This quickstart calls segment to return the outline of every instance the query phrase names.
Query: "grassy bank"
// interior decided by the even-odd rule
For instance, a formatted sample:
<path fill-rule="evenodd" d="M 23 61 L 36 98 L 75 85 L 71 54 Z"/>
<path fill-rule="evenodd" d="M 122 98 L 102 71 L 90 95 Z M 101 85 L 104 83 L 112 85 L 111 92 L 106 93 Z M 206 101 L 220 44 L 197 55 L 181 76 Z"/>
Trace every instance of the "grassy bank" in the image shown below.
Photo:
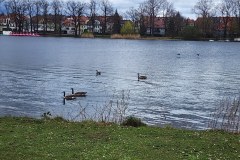
<path fill-rule="evenodd" d="M 87 159 L 91 160 L 96 159 L 111 159 L 136 160 L 141 159 L 145 160 L 168 159 L 187 159 L 191 160 L 198 159 L 240 159 L 240 136 L 236 134 L 225 133 L 218 131 L 197 131 L 181 130 L 169 128 L 143 127 L 138 128 L 130 127 L 125 127 L 113 124 L 86 122 L 77 123 L 60 120 L 37 120 L 26 118 L 0 118 L 0 156 L 2 160 L 25 159 L 79 159 L 83 160 Z"/>

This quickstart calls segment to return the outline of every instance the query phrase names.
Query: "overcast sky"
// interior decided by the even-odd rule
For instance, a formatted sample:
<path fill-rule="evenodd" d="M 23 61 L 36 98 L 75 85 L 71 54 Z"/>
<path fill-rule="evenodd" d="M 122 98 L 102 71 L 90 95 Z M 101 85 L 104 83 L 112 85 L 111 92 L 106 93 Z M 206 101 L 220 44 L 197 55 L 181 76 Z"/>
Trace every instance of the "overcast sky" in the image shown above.
<path fill-rule="evenodd" d="M 193 12 L 192 14 L 192 9 L 197 2 L 199 0 L 168 0 L 169 2 L 173 2 L 174 6 L 174 8 L 178 11 L 180 11 L 183 16 L 187 18 L 194 18 L 194 20 L 196 16 Z M 144 1 L 145 0 L 108 0 L 113 4 L 114 8 L 118 9 L 120 13 L 124 12 L 131 7 L 132 7 L 136 8 L 140 3 Z"/>
<path fill-rule="evenodd" d="M 182 14 L 185 18 L 189 18 L 196 19 L 197 16 L 196 15 L 192 10 L 196 4 L 199 0 L 168 0 L 168 2 L 172 2 L 174 4 L 174 8 Z M 114 8 L 118 9 L 120 13 L 123 13 L 131 7 L 137 8 L 139 4 L 146 0 L 108 0 L 113 4 Z M 222 0 L 213 0 L 213 3 L 216 4 L 220 2 Z"/>
<path fill-rule="evenodd" d="M 168 0 L 168 1 L 173 3 L 174 4 L 174 8 L 178 11 L 186 18 L 191 18 L 196 19 L 196 15 L 192 12 L 192 10 L 194 6 L 197 2 L 199 0 Z M 141 3 L 146 0 L 109 0 L 113 5 L 114 9 L 118 9 L 118 12 L 122 15 L 131 7 L 137 8 L 139 5 Z M 81 0 L 79 1 L 89 2 L 89 0 Z M 220 0 L 214 0 L 215 3 Z M 63 0 L 66 1 L 68 0 Z M 100 1 L 102 0 L 97 0 Z"/>

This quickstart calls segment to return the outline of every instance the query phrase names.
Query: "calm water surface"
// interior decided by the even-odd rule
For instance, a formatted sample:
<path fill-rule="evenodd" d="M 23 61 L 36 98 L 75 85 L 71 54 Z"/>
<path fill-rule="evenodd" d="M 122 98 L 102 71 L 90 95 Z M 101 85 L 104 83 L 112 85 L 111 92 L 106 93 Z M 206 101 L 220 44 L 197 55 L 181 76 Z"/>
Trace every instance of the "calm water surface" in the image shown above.
<path fill-rule="evenodd" d="M 7 116 L 5 115 L 39 117 L 45 112 L 50 111 L 52 114 L 62 116 L 70 119 L 78 114 L 80 106 L 96 107 L 106 105 L 114 95 L 120 95 L 122 90 L 129 91 L 128 110 L 127 114 L 141 118 L 149 124 L 161 125 L 166 124 L 170 124 L 177 127 L 200 129 L 206 128 L 211 113 L 223 97 L 235 97 L 239 95 L 240 88 L 239 84 L 240 80 L 240 43 L 210 42 L 170 41 L 163 41 L 91 39 L 58 38 L 10 37 L 6 37 L 0 36 L 0 116 Z M 72 86 L 77 91 L 87 91 L 89 95 L 85 98 L 80 98 L 74 101 L 68 102 L 63 106 L 63 90 L 70 94 Z M 137 77 L 138 72 L 147 76 L 148 80 L 138 82 Z M 102 71 L 102 76 L 95 76 L 95 69 Z"/>

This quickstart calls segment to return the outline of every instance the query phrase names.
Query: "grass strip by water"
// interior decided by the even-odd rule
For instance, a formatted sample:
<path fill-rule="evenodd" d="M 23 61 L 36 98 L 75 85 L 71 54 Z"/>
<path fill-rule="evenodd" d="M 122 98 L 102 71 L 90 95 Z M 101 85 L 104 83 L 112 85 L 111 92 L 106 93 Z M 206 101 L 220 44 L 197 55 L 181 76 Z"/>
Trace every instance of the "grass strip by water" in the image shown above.
<path fill-rule="evenodd" d="M 195 131 L 175 129 L 168 127 L 164 128 L 150 127 L 141 127 L 137 128 L 131 127 L 125 127 L 109 123 L 98 123 L 89 121 L 83 122 L 70 122 L 59 119 L 38 120 L 29 118 L 18 118 L 4 117 L 0 119 L 0 156 L 2 160 L 27 159 L 64 159 L 78 159 L 85 160 L 102 159 L 139 160 L 174 159 L 187 159 L 191 160 L 198 159 L 240 159 L 240 138 L 239 134 L 233 134 L 220 131 Z"/>

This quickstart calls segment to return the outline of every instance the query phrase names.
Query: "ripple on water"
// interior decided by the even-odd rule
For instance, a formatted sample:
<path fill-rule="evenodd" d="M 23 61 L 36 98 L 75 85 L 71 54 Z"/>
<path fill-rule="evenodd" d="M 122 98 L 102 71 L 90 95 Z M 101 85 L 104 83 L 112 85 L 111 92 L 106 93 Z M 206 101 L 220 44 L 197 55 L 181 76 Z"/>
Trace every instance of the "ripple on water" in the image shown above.
<path fill-rule="evenodd" d="M 210 114 L 218 104 L 219 100 L 226 96 L 229 97 L 236 97 L 239 93 L 240 69 L 239 64 L 240 54 L 238 54 L 240 47 L 237 43 L 218 43 L 174 41 L 132 41 L 118 40 L 114 41 L 110 40 L 87 39 L 73 39 L 62 38 L 57 40 L 50 38 L 32 39 L 16 37 L 1 37 L 5 41 L 1 41 L 0 66 L 0 72 L 1 76 L 0 81 L 0 114 L 25 115 L 39 116 L 43 113 L 49 111 L 53 113 L 64 117 L 73 118 L 79 113 L 80 105 L 84 106 L 88 106 L 90 114 L 96 108 L 106 105 L 111 100 L 121 100 L 121 90 L 130 91 L 128 115 L 132 114 L 141 118 L 149 124 L 170 124 L 174 126 L 181 127 L 203 129 L 206 125 Z M 79 98 L 75 101 L 67 102 L 63 106 L 63 91 L 70 95 L 71 87 L 78 91 L 84 91 L 88 92 L 88 96 L 84 98 Z M 137 72 L 145 75 L 149 78 L 144 81 L 137 81 Z M 102 76 L 96 76 L 96 69 L 102 72 Z M 175 53 L 181 53 L 180 59 Z M 9 48 L 9 44 L 14 44 L 14 47 Z M 200 52 L 200 56 L 195 55 Z"/>

